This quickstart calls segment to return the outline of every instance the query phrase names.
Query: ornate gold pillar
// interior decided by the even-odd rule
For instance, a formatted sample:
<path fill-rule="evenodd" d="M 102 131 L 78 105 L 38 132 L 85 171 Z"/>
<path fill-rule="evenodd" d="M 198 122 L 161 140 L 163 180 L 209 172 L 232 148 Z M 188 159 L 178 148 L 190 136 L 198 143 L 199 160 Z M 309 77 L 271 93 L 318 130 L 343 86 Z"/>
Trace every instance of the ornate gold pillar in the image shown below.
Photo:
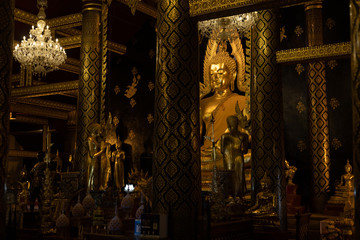
<path fill-rule="evenodd" d="M 13 41 L 14 19 L 13 10 L 14 12 L 14 1 L 10 0 L 5 0 L 0 2 L 0 66 L 0 120 L 0 160 L 0 239 L 5 239 L 5 221 L 6 217 L 5 202 L 5 193 L 6 167 L 8 148 L 9 115 L 10 80 L 12 63 L 13 61 L 12 57 Z"/>
<path fill-rule="evenodd" d="M 353 104 L 352 108 L 353 122 L 353 170 L 355 177 L 355 230 L 354 239 L 360 239 L 360 70 L 360 41 L 359 37 L 360 27 L 360 0 L 350 0 L 350 20 L 351 35 L 352 53 L 351 58 L 352 92 L 352 96 Z"/>
<path fill-rule="evenodd" d="M 278 66 L 276 60 L 276 52 L 279 48 L 280 43 L 279 38 L 280 34 L 279 13 L 279 9 L 271 9 L 258 12 L 259 18 L 253 32 L 253 43 L 254 47 L 253 54 L 253 64 L 255 76 L 251 84 L 251 102 L 252 134 L 252 184 L 253 196 L 253 201 L 260 190 L 260 182 L 266 171 L 272 182 L 272 189 L 277 195 L 277 206 L 281 230 L 287 230 L 286 194 L 285 190 L 286 184 L 284 170 L 284 163 L 285 155 L 284 151 L 283 124 L 282 85 L 278 71 Z"/>
<path fill-rule="evenodd" d="M 155 94 L 154 137 L 153 207 L 155 212 L 168 214 L 169 232 L 169 239 L 197 239 L 197 226 L 200 203 L 200 157 L 199 142 L 200 138 L 199 117 L 199 81 L 197 77 L 198 66 L 197 59 L 197 48 L 198 44 L 196 24 L 189 18 L 189 0 L 159 0 L 158 5 L 157 36 L 157 56 Z"/>
<path fill-rule="evenodd" d="M 85 184 L 86 172 L 85 160 L 88 152 L 87 139 L 90 134 L 88 130 L 89 125 L 93 123 L 99 123 L 100 119 L 100 96 L 101 62 L 101 28 L 101 0 L 82 0 L 83 4 L 83 8 L 82 12 L 83 16 L 82 25 L 82 36 L 80 52 L 80 70 L 79 89 L 77 109 L 78 118 L 77 125 L 77 145 L 75 162 L 75 166 L 78 171 L 80 171 L 80 177 L 79 181 L 82 188 Z"/>
<path fill-rule="evenodd" d="M 309 108 L 309 122 L 310 150 L 312 165 L 312 197 L 311 208 L 313 212 L 322 212 L 328 199 L 328 194 L 330 177 L 329 173 L 330 167 L 330 153 L 328 115 L 325 72 L 325 63 L 321 61 L 319 62 L 313 62 L 308 64 L 308 71 L 307 76 L 308 80 Z M 314 46 L 323 44 L 322 17 L 322 0 L 305 3 L 305 10 L 307 29 L 307 46 Z"/>

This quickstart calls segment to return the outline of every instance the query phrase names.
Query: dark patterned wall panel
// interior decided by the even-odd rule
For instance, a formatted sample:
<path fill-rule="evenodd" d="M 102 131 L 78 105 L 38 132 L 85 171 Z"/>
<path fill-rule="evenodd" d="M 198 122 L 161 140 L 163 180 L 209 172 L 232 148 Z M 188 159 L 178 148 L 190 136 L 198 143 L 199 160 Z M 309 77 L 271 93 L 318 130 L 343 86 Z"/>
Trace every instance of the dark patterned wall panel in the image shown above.
<path fill-rule="evenodd" d="M 197 36 L 196 25 L 189 19 L 189 4 L 187 0 L 170 1 L 162 0 L 158 2 L 157 43 L 157 66 L 155 92 L 154 147 L 154 169 L 153 188 L 154 200 L 153 204 L 155 211 L 169 214 L 170 234 L 170 239 L 196 239 L 196 225 L 200 199 L 200 171 L 199 132 L 199 85 L 197 77 Z"/>
<path fill-rule="evenodd" d="M 360 43 L 359 37 L 360 25 L 360 0 L 350 0 L 351 28 L 352 54 L 351 58 L 352 90 L 353 106 L 352 110 L 353 118 L 353 163 L 355 178 L 355 230 L 354 239 L 360 239 L 360 65 L 359 67 L 360 61 L 360 47 L 359 49 Z"/>
<path fill-rule="evenodd" d="M 76 157 L 75 161 L 76 165 L 76 169 L 80 171 L 80 184 L 83 186 L 85 182 L 86 175 L 85 170 L 86 169 L 85 162 L 88 150 L 87 143 L 87 139 L 89 136 L 89 132 L 88 128 L 91 123 L 99 123 L 100 85 L 101 58 L 100 39 L 100 23 L 101 5 L 100 3 L 84 1 L 83 12 L 82 39 L 82 45 L 80 51 L 80 66 L 81 70 L 79 84 L 78 109 L 77 136 L 77 142 Z"/>
<path fill-rule="evenodd" d="M 5 239 L 5 221 L 6 217 L 5 204 L 5 176 L 5 169 L 7 158 L 9 126 L 9 107 L 10 85 L 11 65 L 13 61 L 12 59 L 13 37 L 13 30 L 14 18 L 13 14 L 14 6 L 14 2 L 10 0 L 0 1 L 0 120 L 1 118 L 0 125 L 0 173 L 0 239 Z"/>
<path fill-rule="evenodd" d="M 254 30 L 253 40 L 254 46 L 254 51 L 253 55 L 255 79 L 253 79 L 251 89 L 252 145 L 252 168 L 253 178 L 252 187 L 254 191 L 253 200 L 260 189 L 260 181 L 266 171 L 272 180 L 272 188 L 278 198 L 278 210 L 282 228 L 286 229 L 286 204 L 285 187 L 284 164 L 283 120 L 282 93 L 282 87 L 278 72 L 278 68 L 275 57 L 279 46 L 279 27 L 278 10 L 266 10 L 259 12 L 259 18 Z"/>
<path fill-rule="evenodd" d="M 328 198 L 328 194 L 330 181 L 330 147 L 329 138 L 328 115 L 326 87 L 325 74 L 325 67 L 323 62 L 309 63 L 308 77 L 309 107 L 309 114 L 310 122 L 309 126 L 310 144 L 310 153 L 312 161 L 312 192 L 312 209 L 317 212 L 321 212 Z"/>

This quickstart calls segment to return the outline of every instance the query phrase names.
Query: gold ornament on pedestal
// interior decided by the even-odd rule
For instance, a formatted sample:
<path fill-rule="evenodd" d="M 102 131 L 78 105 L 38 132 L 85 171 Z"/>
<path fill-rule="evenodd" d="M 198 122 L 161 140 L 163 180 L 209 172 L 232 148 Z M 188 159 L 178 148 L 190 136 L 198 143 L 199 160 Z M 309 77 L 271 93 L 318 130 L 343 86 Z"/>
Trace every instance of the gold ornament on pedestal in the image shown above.
<path fill-rule="evenodd" d="M 24 35 L 24 37 L 20 44 L 17 44 L 13 53 L 14 58 L 22 65 L 27 66 L 31 66 L 34 75 L 43 76 L 47 73 L 58 69 L 58 66 L 64 63 L 67 57 L 64 49 L 60 45 L 57 39 L 53 41 L 51 32 L 48 25 L 47 26 L 45 20 L 46 16 L 45 13 L 45 9 L 47 6 L 47 0 L 38 0 L 37 5 L 39 9 L 37 27 L 32 26 L 28 40 Z"/>

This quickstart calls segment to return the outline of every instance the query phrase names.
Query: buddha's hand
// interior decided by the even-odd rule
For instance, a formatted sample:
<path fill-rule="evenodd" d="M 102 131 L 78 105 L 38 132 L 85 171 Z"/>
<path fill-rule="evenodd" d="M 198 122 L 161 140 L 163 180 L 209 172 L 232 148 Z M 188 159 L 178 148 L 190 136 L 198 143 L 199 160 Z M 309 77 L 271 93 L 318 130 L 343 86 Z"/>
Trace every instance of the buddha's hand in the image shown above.
<path fill-rule="evenodd" d="M 211 89 L 211 86 L 207 85 L 204 85 L 206 84 L 200 82 L 200 99 L 201 99 L 209 93 L 210 93 Z"/>

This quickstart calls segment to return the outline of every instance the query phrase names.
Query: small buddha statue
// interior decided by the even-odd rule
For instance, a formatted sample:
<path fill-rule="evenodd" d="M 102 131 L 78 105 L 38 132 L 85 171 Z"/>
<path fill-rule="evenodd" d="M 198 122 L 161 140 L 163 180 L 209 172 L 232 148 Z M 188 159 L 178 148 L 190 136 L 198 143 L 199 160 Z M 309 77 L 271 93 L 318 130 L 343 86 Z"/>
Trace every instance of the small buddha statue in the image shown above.
<path fill-rule="evenodd" d="M 101 143 L 99 142 L 102 129 L 101 125 L 97 123 L 94 123 L 90 125 L 90 135 L 87 140 L 88 147 L 87 166 L 87 189 L 90 190 L 97 190 L 98 186 L 94 186 L 95 181 L 95 171 L 97 170 L 97 166 L 99 162 L 99 158 L 101 155 L 105 150 L 105 148 L 101 146 Z"/>
<path fill-rule="evenodd" d="M 234 172 L 233 182 L 234 186 L 234 195 L 242 197 L 246 191 L 245 173 L 244 166 L 244 154 L 248 153 L 249 144 L 248 135 L 239 131 L 238 128 L 238 117 L 232 115 L 227 118 L 227 121 L 229 132 L 222 135 L 221 138 L 221 151 L 223 155 L 223 161 L 225 170 L 233 170 Z"/>
<path fill-rule="evenodd" d="M 293 178 L 297 170 L 298 169 L 294 166 L 290 166 L 289 162 L 285 159 L 285 175 L 289 185 L 294 185 L 293 180 Z"/>
<path fill-rule="evenodd" d="M 349 160 L 347 160 L 347 164 L 345 165 L 345 169 L 346 173 L 341 176 L 341 180 L 339 185 L 336 186 L 336 190 L 345 192 L 350 191 L 354 191 L 354 176 L 352 173 L 352 167 L 349 162 Z"/>
<path fill-rule="evenodd" d="M 264 177 L 260 180 L 262 190 L 256 195 L 256 201 L 255 205 L 250 208 L 246 213 L 250 213 L 255 216 L 268 217 L 270 217 L 277 216 L 276 209 L 276 200 L 277 198 L 275 194 L 271 192 L 269 186 L 271 181 L 266 172 L 265 173 Z"/>
<path fill-rule="evenodd" d="M 352 167 L 349 162 L 349 160 L 347 160 L 347 164 L 345 166 L 345 171 L 346 173 L 341 176 L 341 178 L 340 183 L 335 186 L 335 191 L 334 195 L 330 197 L 329 203 L 336 204 L 346 204 L 347 201 L 349 197 L 354 195 L 354 176 L 352 173 Z"/>

